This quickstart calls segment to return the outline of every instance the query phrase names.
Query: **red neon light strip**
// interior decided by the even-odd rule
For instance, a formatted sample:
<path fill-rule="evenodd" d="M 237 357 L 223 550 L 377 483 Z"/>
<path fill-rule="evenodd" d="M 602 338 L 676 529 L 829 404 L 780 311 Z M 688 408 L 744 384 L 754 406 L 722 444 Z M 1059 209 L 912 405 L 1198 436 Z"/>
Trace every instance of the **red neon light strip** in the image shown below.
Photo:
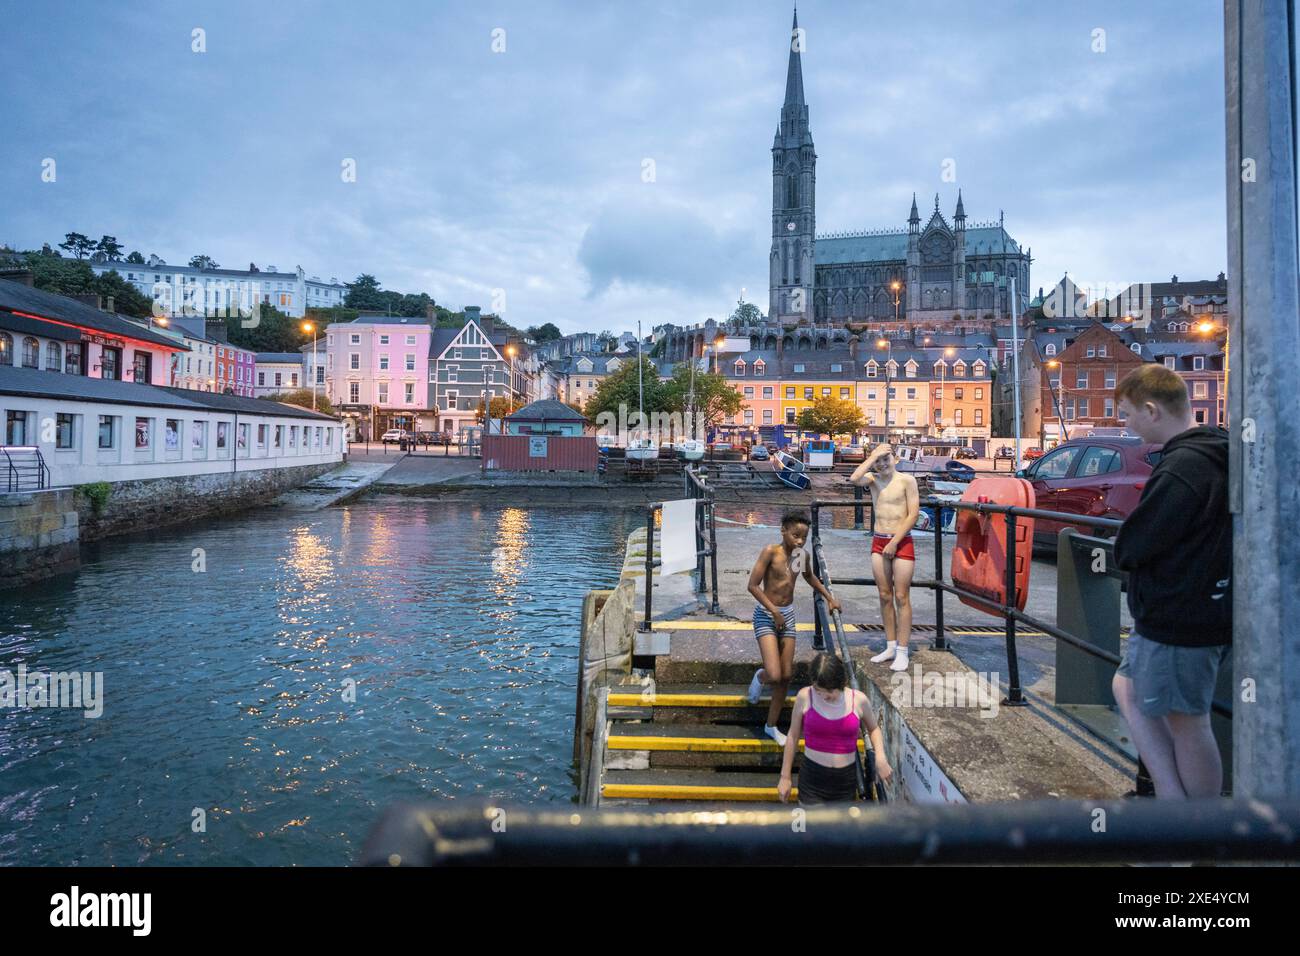
<path fill-rule="evenodd" d="M 176 352 L 189 350 L 181 346 L 166 346 L 122 334 L 93 329 L 39 315 L 24 312 L 16 310 L 7 310 L 14 314 L 61 326 L 75 329 L 79 331 L 102 336 L 116 338 L 153 347 L 159 349 L 169 349 Z"/>

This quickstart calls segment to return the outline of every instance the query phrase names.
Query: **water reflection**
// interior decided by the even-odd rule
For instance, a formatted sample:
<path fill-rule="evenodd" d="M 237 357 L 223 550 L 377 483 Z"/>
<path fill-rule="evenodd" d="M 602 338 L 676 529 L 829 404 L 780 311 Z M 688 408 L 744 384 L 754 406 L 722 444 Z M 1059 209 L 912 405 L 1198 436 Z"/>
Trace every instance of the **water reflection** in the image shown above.
<path fill-rule="evenodd" d="M 81 573 L 17 595 L 0 591 L 0 666 L 104 671 L 105 713 L 98 722 L 57 710 L 0 711 L 0 863 L 347 863 L 381 807 L 399 799 L 487 795 L 520 801 L 569 800 L 573 677 L 581 602 L 587 590 L 616 582 L 625 535 L 641 518 L 639 512 L 473 508 L 406 500 L 366 502 L 309 516 L 254 515 L 87 548 Z M 207 549 L 208 573 L 197 588 L 189 565 L 193 546 Z M 190 831 L 195 806 L 207 810 L 208 832 Z M 158 595 L 188 587 L 184 601 L 158 600 Z"/>

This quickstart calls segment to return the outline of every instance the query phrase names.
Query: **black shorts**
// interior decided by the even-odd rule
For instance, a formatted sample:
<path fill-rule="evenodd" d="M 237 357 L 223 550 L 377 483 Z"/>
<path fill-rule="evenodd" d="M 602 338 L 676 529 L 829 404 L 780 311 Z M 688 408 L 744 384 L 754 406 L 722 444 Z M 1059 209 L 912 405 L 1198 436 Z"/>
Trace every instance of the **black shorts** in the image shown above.
<path fill-rule="evenodd" d="M 857 797 L 857 778 L 855 764 L 850 764 L 841 768 L 833 768 L 816 763 L 805 755 L 801 763 L 798 778 L 798 802 L 801 806 L 835 802 L 851 802 Z"/>

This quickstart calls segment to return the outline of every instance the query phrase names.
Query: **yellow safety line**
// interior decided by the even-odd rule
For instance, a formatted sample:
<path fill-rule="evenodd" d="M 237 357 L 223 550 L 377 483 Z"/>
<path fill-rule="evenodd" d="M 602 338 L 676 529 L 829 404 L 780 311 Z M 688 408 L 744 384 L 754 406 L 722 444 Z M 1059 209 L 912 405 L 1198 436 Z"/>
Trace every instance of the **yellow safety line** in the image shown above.
<path fill-rule="evenodd" d="M 712 801 L 779 801 L 776 787 L 679 786 L 640 784 L 603 784 L 601 791 L 603 797 L 627 799 L 672 799 Z M 798 790 L 796 786 L 791 791 L 790 800 L 797 800 Z"/>
<path fill-rule="evenodd" d="M 783 749 L 775 741 L 750 738 L 727 738 L 611 735 L 607 740 L 607 748 L 613 750 L 676 752 L 755 753 L 779 753 Z M 859 738 L 858 746 L 859 752 L 865 752 L 864 742 Z M 805 742 L 801 739 L 799 745 L 801 751 Z"/>
<path fill-rule="evenodd" d="M 739 708 L 751 706 L 743 695 L 705 694 L 664 694 L 610 693 L 608 700 L 608 706 L 633 707 L 641 706 L 678 707 L 732 707 Z M 795 697 L 791 695 L 786 698 L 785 706 L 792 706 Z M 763 698 L 757 706 L 768 706 L 769 701 Z"/>

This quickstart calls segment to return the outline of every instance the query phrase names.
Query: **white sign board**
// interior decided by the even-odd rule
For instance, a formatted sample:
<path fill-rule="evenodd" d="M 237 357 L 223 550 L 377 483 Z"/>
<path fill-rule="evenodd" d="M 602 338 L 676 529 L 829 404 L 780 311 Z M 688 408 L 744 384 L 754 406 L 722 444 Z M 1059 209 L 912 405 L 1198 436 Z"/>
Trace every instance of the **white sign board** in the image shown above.
<path fill-rule="evenodd" d="M 967 800 L 936 764 L 908 727 L 903 724 L 902 777 L 906 797 L 910 802 L 934 804 L 938 803 L 955 804 L 966 804 Z"/>
<path fill-rule="evenodd" d="M 697 503 L 695 498 L 664 502 L 662 513 L 663 519 L 660 531 L 660 575 L 667 575 L 695 568 L 697 563 L 695 529 Z"/>
<path fill-rule="evenodd" d="M 529 437 L 529 456 L 533 458 L 546 458 L 548 454 L 548 440 L 546 436 L 540 437 Z"/>

